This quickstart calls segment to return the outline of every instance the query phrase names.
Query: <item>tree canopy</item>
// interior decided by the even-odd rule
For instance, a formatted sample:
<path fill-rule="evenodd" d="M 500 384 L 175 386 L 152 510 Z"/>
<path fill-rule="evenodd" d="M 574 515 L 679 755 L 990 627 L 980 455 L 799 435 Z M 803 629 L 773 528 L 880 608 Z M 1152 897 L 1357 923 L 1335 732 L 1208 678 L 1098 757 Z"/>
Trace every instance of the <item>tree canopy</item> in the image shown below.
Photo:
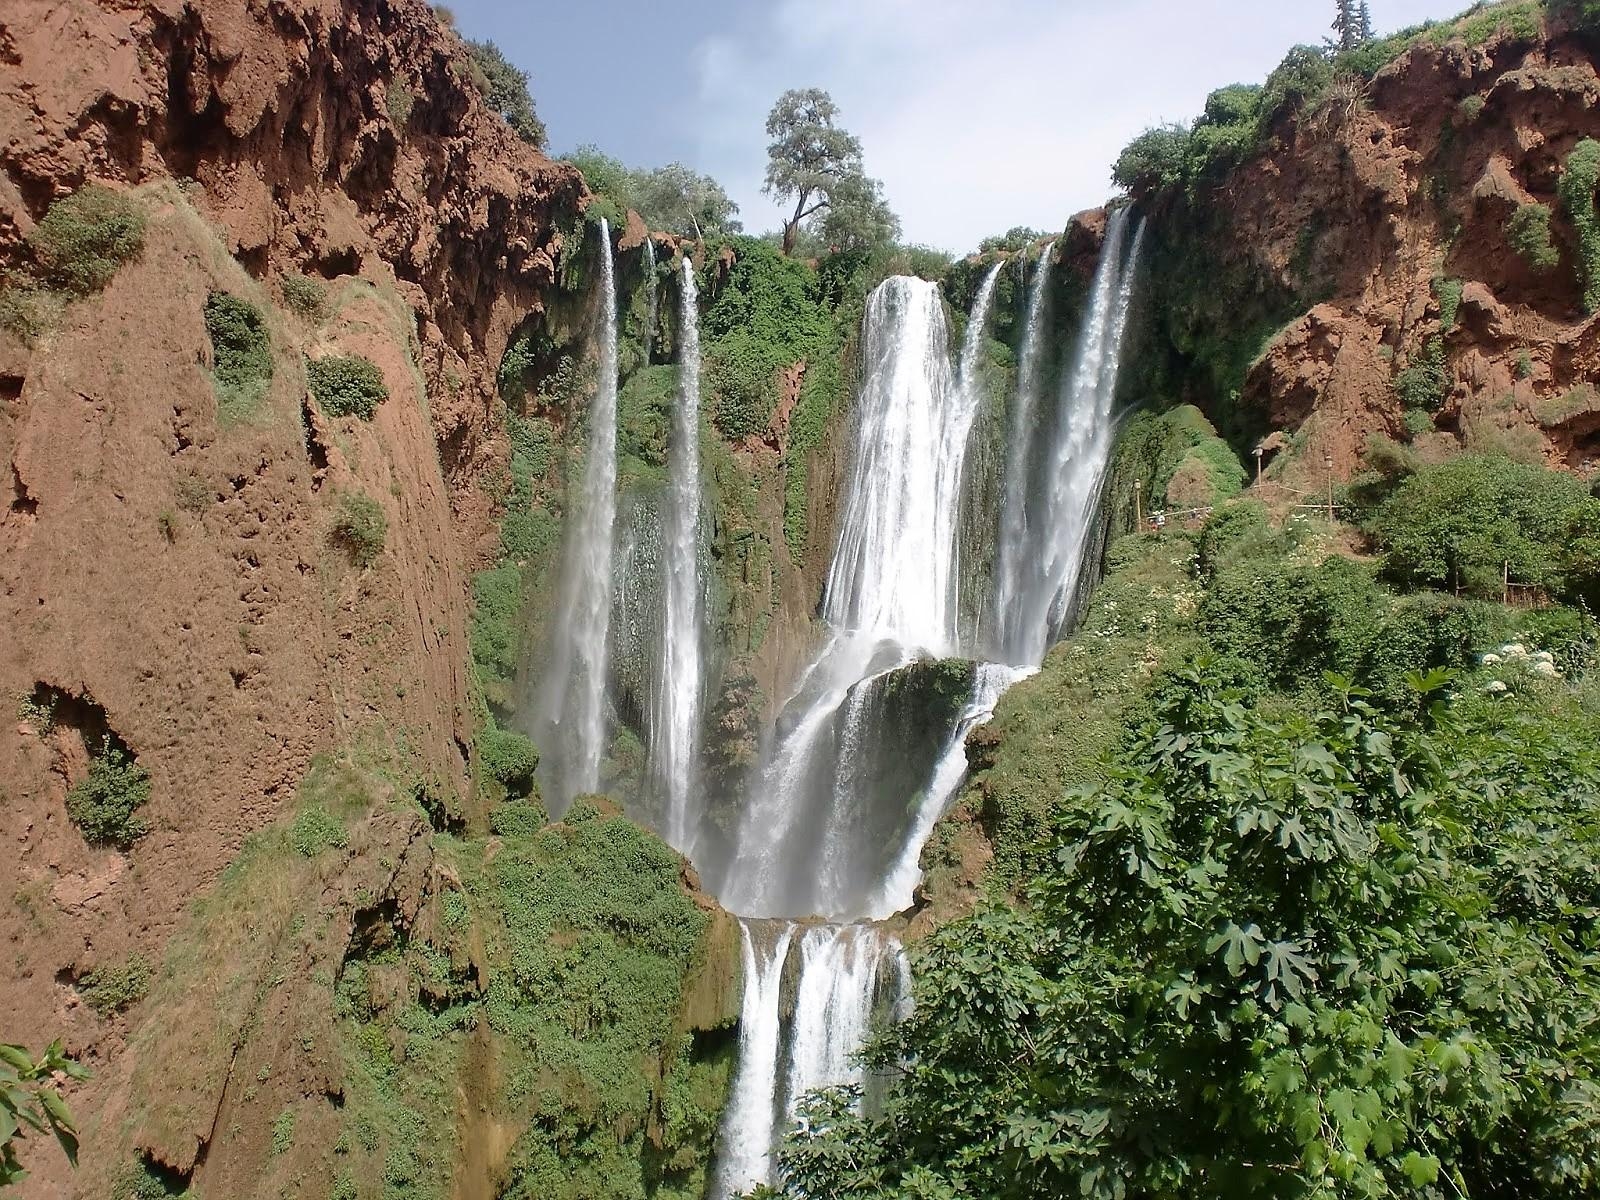
<path fill-rule="evenodd" d="M 494 41 L 469 41 L 467 45 L 473 62 L 473 81 L 490 105 L 500 114 L 523 141 L 542 149 L 548 141 L 546 128 L 537 114 L 530 94 L 528 75 L 510 61 Z"/>
<path fill-rule="evenodd" d="M 618 222 L 630 208 L 638 213 L 652 229 L 698 239 L 714 239 L 740 232 L 742 227 L 736 216 L 739 209 L 716 180 L 675 162 L 659 168 L 634 169 L 589 144 L 566 156 L 581 171 L 590 189 L 608 205 L 607 217 Z"/>
<path fill-rule="evenodd" d="M 803 223 L 815 218 L 822 240 L 840 250 L 871 249 L 896 240 L 900 224 L 883 199 L 881 183 L 865 174 L 860 141 L 837 124 L 839 109 L 826 90 L 810 88 L 790 90 L 781 96 L 767 117 L 766 130 L 771 139 L 764 191 L 781 203 L 795 205 L 782 229 L 783 252 L 792 254 Z"/>

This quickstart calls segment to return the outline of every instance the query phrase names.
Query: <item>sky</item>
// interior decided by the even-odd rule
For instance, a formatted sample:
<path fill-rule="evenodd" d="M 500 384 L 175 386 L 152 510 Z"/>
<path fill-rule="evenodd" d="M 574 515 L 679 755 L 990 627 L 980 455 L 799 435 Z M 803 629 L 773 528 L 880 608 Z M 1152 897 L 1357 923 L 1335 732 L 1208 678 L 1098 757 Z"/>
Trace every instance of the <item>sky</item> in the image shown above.
<path fill-rule="evenodd" d="M 861 139 L 868 173 L 882 180 L 888 200 L 903 222 L 903 239 L 961 253 L 1016 224 L 1058 230 L 1072 213 L 1100 204 L 1113 192 L 1109 170 L 1123 145 L 1152 124 L 1193 119 L 1211 90 L 1233 82 L 1261 82 L 1293 44 L 1322 42 L 1332 18 L 1332 0 L 745 0 L 449 0 L 464 37 L 493 40 L 525 71 L 555 154 L 591 143 L 633 167 L 680 161 L 719 180 L 739 205 L 747 231 L 777 228 L 780 209 L 760 193 L 766 160 L 765 116 L 784 89 L 815 86 L 829 90 L 841 110 L 841 124 Z M 1458 13 L 1469 0 L 1370 0 L 1373 23 L 1380 33 Z"/>

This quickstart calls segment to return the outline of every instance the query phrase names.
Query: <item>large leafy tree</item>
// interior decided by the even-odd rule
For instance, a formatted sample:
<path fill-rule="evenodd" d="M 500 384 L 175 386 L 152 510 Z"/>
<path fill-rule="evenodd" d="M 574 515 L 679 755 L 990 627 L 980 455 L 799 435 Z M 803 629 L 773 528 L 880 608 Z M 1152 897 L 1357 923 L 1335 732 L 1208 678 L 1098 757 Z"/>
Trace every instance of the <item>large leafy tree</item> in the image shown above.
<path fill-rule="evenodd" d="M 767 117 L 766 130 L 771 140 L 764 191 L 782 204 L 794 203 L 791 215 L 783 222 L 782 245 L 785 254 L 792 253 L 804 222 L 820 216 L 823 238 L 843 249 L 863 249 L 895 239 L 900 227 L 883 199 L 879 182 L 865 175 L 860 141 L 838 125 L 838 107 L 825 90 L 811 88 L 791 90 L 781 96 Z"/>
<path fill-rule="evenodd" d="M 1335 34 L 1333 41 L 1334 48 L 1341 51 L 1353 50 L 1372 40 L 1373 32 L 1367 0 L 1336 0 L 1336 14 L 1332 27 Z"/>
<path fill-rule="evenodd" d="M 521 140 L 542 149 L 548 141 L 546 127 L 537 114 L 529 89 L 529 80 L 526 73 L 509 60 L 494 41 L 469 41 L 467 45 L 473 64 L 473 81 L 490 106 L 502 116 Z"/>
<path fill-rule="evenodd" d="M 633 173 L 634 206 L 652 228 L 702 239 L 737 233 L 743 228 L 736 218 L 738 207 L 715 179 L 698 173 L 681 163 L 674 162 L 663 167 Z"/>
<path fill-rule="evenodd" d="M 786 1194 L 821 1200 L 1089 1197 L 1539 1197 L 1592 1195 L 1600 1184 L 1600 993 L 1597 807 L 1600 779 L 1592 716 L 1569 704 L 1496 705 L 1481 697 L 1450 703 L 1444 676 L 1416 680 L 1413 702 L 1384 714 L 1354 687 L 1334 679 L 1326 699 L 1300 712 L 1245 706 L 1204 663 L 1164 687 L 1108 782 L 1067 800 L 1050 848 L 1052 861 L 1018 907 L 1000 906 L 936 932 L 921 954 L 914 1014 L 869 1053 L 893 1081 L 880 1114 L 862 1117 L 843 1095 L 823 1095 L 780 1156 Z"/>

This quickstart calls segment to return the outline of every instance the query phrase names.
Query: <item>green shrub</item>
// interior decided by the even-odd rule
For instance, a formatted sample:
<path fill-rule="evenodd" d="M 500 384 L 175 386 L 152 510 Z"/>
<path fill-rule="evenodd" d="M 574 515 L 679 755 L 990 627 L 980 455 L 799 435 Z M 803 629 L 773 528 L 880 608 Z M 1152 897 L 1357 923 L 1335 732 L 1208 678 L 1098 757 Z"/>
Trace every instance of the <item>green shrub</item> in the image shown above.
<path fill-rule="evenodd" d="M 270 336 L 262 314 L 249 302 L 225 292 L 211 292 L 204 304 L 204 320 L 213 350 L 212 382 L 218 401 L 219 417 L 225 422 L 250 416 L 265 395 L 274 371 Z"/>
<path fill-rule="evenodd" d="M 146 221 L 139 204 L 127 196 L 95 184 L 54 203 L 27 238 L 43 284 L 72 296 L 84 297 L 106 286 L 120 266 L 138 256 L 142 248 Z"/>
<path fill-rule="evenodd" d="M 544 147 L 548 141 L 546 128 L 536 112 L 529 90 L 527 74 L 510 62 L 499 47 L 492 41 L 468 41 L 467 45 L 474 69 L 472 79 L 492 109 L 503 117 L 520 139 L 536 147 Z"/>
<path fill-rule="evenodd" d="M 548 814 L 538 801 L 519 800 L 506 802 L 495 806 L 490 816 L 490 828 L 495 835 L 505 837 L 530 837 L 540 832 L 549 822 Z"/>
<path fill-rule="evenodd" d="M 496 568 L 475 573 L 472 578 L 473 609 L 470 631 L 472 659 L 490 704 L 509 706 L 519 660 L 521 641 L 522 574 L 516 565 L 509 563 Z"/>
<path fill-rule="evenodd" d="M 148 825 L 135 811 L 150 801 L 151 781 L 148 773 L 127 752 L 112 744 L 109 736 L 92 760 L 87 775 L 70 789 L 66 801 L 68 815 L 91 844 L 113 846 L 124 851 L 149 831 Z"/>
<path fill-rule="evenodd" d="M 1166 124 L 1147 130 L 1134 139 L 1120 154 L 1113 168 L 1113 181 L 1134 195 L 1164 191 L 1184 184 L 1191 135 L 1188 128 L 1177 124 Z"/>
<path fill-rule="evenodd" d="M 1506 242 L 1521 256 L 1523 261 L 1535 270 L 1548 270 L 1563 259 L 1555 252 L 1555 243 L 1550 241 L 1550 210 L 1543 205 L 1519 205 L 1506 224 Z"/>
<path fill-rule="evenodd" d="M 1595 193 L 1600 181 L 1600 142 L 1586 137 L 1576 145 L 1568 156 L 1558 187 L 1558 196 L 1578 236 L 1578 270 L 1585 310 L 1592 313 L 1600 309 L 1600 215 L 1596 212 Z"/>
<path fill-rule="evenodd" d="M 385 88 L 385 106 L 391 120 L 397 131 L 403 133 L 408 125 L 417 96 L 411 89 L 391 79 Z"/>
<path fill-rule="evenodd" d="M 1535 584 L 1575 599 L 1593 596 L 1600 581 L 1600 564 L 1593 549 L 1600 534 L 1600 504 L 1574 476 L 1497 457 L 1470 455 L 1422 468 L 1401 483 L 1365 524 L 1384 553 L 1384 575 L 1405 586 L 1463 590 L 1486 598 L 1499 596 L 1506 563 L 1513 581 Z"/>
<path fill-rule="evenodd" d="M 1327 93 L 1335 78 L 1335 68 L 1326 54 L 1318 47 L 1300 45 L 1292 47 L 1280 64 L 1269 74 L 1263 92 L 1261 108 L 1270 118 L 1287 109 L 1315 104 Z"/>
<path fill-rule="evenodd" d="M 148 1160 L 142 1158 L 119 1174 L 111 1190 L 111 1200 L 182 1200 L 186 1197 L 193 1199 L 189 1190 L 176 1175 L 170 1176 L 154 1167 Z"/>
<path fill-rule="evenodd" d="M 104 967 L 88 973 L 78 980 L 77 988 L 86 1003 L 95 1011 L 103 1016 L 124 1011 L 142 999 L 147 993 L 152 976 L 151 964 L 142 956 L 136 954 L 119 966 Z"/>
<path fill-rule="evenodd" d="M 1427 410 L 1422 408 L 1407 408 L 1403 415 L 1403 423 L 1408 434 L 1413 437 L 1419 436 L 1432 432 L 1435 428 L 1434 416 Z"/>
<path fill-rule="evenodd" d="M 348 843 L 347 833 L 342 823 L 321 805 L 311 804 L 301 808 L 290 827 L 290 841 L 297 852 L 306 857 L 314 857 L 329 848 L 344 848 Z"/>
<path fill-rule="evenodd" d="M 307 361 L 307 373 L 311 393 L 323 411 L 336 419 L 353 415 L 369 422 L 375 414 L 378 405 L 390 396 L 382 374 L 372 361 L 362 356 L 348 355 L 336 355 Z"/>
<path fill-rule="evenodd" d="M 272 1128 L 271 1151 L 274 1156 L 284 1154 L 292 1146 L 294 1138 L 295 1116 L 293 1108 L 285 1108 L 275 1120 Z"/>
<path fill-rule="evenodd" d="M 353 562 L 362 567 L 370 567 L 377 559 L 384 547 L 387 530 L 387 519 L 381 506 L 371 498 L 359 493 L 345 493 L 340 496 L 339 507 L 331 533 L 332 540 L 346 550 Z"/>
<path fill-rule="evenodd" d="M 323 281 L 303 274 L 286 274 L 279 279 L 279 289 L 285 306 L 306 319 L 315 321 L 323 316 L 328 288 Z"/>
<path fill-rule="evenodd" d="M 482 730 L 478 738 L 478 748 L 485 773 L 503 785 L 510 796 L 525 797 L 534 792 L 535 776 L 540 756 L 530 739 L 520 733 L 491 726 Z"/>

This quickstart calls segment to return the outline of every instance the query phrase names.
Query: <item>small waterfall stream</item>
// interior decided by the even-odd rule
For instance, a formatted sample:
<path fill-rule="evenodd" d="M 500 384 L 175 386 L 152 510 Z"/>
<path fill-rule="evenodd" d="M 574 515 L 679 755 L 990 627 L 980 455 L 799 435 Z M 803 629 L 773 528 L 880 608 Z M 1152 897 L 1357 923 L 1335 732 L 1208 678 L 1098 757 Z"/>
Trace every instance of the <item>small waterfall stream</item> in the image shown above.
<path fill-rule="evenodd" d="M 609 223 L 603 217 L 599 224 L 601 284 L 597 389 L 588 411 L 588 431 L 582 479 L 574 517 L 568 523 L 551 657 L 536 713 L 542 733 L 544 792 L 557 812 L 579 794 L 598 790 L 606 730 L 606 697 L 616 519 L 618 361 L 617 316 L 613 255 Z"/>
<path fill-rule="evenodd" d="M 1041 363 L 1044 350 L 1046 301 L 1050 283 L 1055 242 L 1051 241 L 1042 247 L 1028 297 L 1026 321 L 1019 353 L 1016 386 L 1009 416 L 1006 461 L 995 569 L 994 610 L 997 646 L 1004 657 L 1012 641 L 1019 636 L 1014 604 L 1023 584 L 1028 535 L 1028 507 L 1041 387 Z"/>
<path fill-rule="evenodd" d="M 700 462 L 700 347 L 697 293 L 692 263 L 686 255 L 682 261 L 680 303 L 680 380 L 668 461 L 669 482 L 662 560 L 664 608 L 661 667 L 655 699 L 650 750 L 653 773 L 664 795 L 663 837 L 685 855 L 691 854 L 698 823 L 694 811 L 703 689 L 702 614 L 700 568 L 701 493 Z"/>

